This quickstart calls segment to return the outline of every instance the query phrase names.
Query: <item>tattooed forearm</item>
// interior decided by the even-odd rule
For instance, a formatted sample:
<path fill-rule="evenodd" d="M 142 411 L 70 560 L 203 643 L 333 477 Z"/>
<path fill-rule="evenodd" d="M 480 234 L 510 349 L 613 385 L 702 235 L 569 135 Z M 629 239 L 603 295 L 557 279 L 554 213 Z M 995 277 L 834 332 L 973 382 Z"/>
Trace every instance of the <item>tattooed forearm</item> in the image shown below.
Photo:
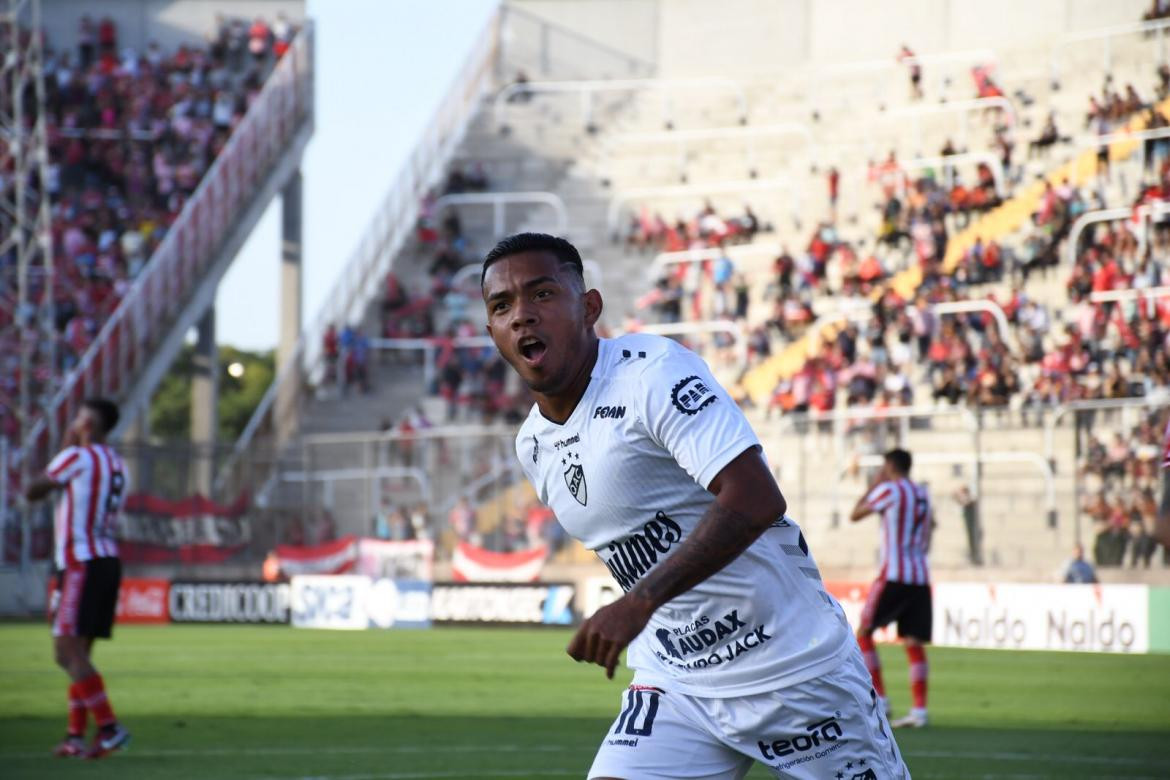
<path fill-rule="evenodd" d="M 746 516 L 721 504 L 717 499 L 710 506 L 688 539 L 679 546 L 676 552 L 664 561 L 634 588 L 629 595 L 648 601 L 656 608 L 693 588 L 727 566 L 748 548 L 769 526 L 775 517 L 770 516 L 760 519 Z"/>

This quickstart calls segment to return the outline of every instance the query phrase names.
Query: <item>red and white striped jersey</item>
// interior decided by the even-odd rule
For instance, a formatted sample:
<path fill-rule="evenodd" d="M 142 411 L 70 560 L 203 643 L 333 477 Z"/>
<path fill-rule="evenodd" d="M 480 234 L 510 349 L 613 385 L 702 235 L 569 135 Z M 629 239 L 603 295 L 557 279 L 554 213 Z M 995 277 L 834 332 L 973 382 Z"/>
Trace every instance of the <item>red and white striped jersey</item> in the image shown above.
<path fill-rule="evenodd" d="M 61 451 L 50 464 L 46 472 L 50 478 L 66 488 L 58 502 L 55 518 L 55 560 L 57 567 L 63 569 L 72 564 L 100 557 L 111 557 L 119 555 L 115 539 L 116 524 L 127 483 L 123 462 L 114 450 L 106 445 L 97 444 L 85 447 L 71 446 Z"/>
<path fill-rule="evenodd" d="M 925 486 L 918 485 L 905 478 L 883 482 L 874 487 L 865 499 L 869 507 L 880 513 L 882 526 L 881 547 L 881 571 L 878 578 L 888 581 L 926 585 L 930 583 L 928 556 L 933 513 L 929 496 Z"/>

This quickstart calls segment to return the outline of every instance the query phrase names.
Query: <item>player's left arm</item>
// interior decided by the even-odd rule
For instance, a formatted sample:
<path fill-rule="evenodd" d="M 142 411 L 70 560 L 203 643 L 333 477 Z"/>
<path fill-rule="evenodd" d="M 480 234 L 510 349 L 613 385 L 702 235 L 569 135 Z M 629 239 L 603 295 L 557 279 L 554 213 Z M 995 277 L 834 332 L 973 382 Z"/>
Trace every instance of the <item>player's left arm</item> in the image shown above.
<path fill-rule="evenodd" d="M 31 502 L 39 501 L 54 492 L 65 488 L 71 479 L 81 473 L 85 466 L 85 460 L 77 447 L 69 443 L 67 437 L 67 445 L 53 460 L 42 474 L 34 479 L 25 490 L 25 498 Z"/>
<path fill-rule="evenodd" d="M 688 536 L 629 592 L 585 621 L 567 649 L 574 659 L 603 665 L 611 678 L 622 650 L 641 632 L 656 609 L 682 593 L 688 591 L 735 560 L 786 510 L 786 504 L 763 456 L 759 442 L 739 407 L 696 354 L 680 349 L 669 349 L 652 358 L 639 376 L 635 408 L 649 438 L 669 454 L 688 475 L 716 497 Z"/>
<path fill-rule="evenodd" d="M 36 502 L 48 496 L 56 490 L 62 489 L 66 487 L 46 474 L 36 478 L 30 483 L 25 492 L 26 499 L 31 502 Z"/>
<path fill-rule="evenodd" d="M 642 630 L 656 609 L 698 585 L 734 561 L 778 518 L 784 515 L 787 505 L 758 447 L 752 446 L 726 465 L 707 487 L 716 497 L 691 534 L 676 551 L 619 600 L 601 609 L 583 623 L 567 649 L 573 659 L 605 666 L 607 677 L 612 678 L 621 652 Z"/>

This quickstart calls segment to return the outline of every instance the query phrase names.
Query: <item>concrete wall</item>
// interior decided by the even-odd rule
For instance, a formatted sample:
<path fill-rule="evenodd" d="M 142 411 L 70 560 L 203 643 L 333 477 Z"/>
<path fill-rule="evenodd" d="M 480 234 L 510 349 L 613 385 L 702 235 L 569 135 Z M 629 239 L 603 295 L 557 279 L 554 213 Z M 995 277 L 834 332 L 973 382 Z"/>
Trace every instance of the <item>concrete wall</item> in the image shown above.
<path fill-rule="evenodd" d="M 657 26 L 659 11 L 659 0 L 512 0 L 508 5 L 638 59 L 651 62 L 655 61 L 658 42 Z"/>
<path fill-rule="evenodd" d="M 740 75 L 766 72 L 810 62 L 828 63 L 893 57 L 903 41 L 920 54 L 971 48 L 1013 49 L 1044 42 L 1068 33 L 1139 21 L 1149 0 L 913 0 L 630 0 L 512 0 L 511 5 L 618 49 L 658 62 L 660 75 L 675 77 L 698 75 Z"/>
<path fill-rule="evenodd" d="M 156 40 L 166 50 L 185 44 L 203 45 L 208 35 L 214 32 L 216 14 L 250 19 L 260 15 L 270 21 L 281 11 L 292 22 L 301 22 L 305 17 L 305 0 L 103 0 L 99 3 L 89 0 L 42 0 L 43 25 L 47 31 L 50 45 L 56 49 L 67 48 L 74 51 L 77 44 L 79 21 L 87 13 L 95 22 L 104 17 L 111 17 L 118 26 L 119 45 L 143 50 L 149 41 Z"/>

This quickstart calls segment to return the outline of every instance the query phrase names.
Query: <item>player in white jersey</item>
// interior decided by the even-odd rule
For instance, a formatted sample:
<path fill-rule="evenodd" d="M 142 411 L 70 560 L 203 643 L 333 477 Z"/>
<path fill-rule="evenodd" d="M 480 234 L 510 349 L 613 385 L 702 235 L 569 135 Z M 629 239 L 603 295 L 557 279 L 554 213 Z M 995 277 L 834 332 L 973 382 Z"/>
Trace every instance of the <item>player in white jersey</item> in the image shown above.
<path fill-rule="evenodd" d="M 757 761 L 778 777 L 902 778 L 909 777 L 838 603 L 827 593 L 800 528 L 785 513 L 786 505 L 745 417 L 699 357 L 669 339 L 642 334 L 600 340 L 593 329 L 603 308 L 600 292 L 585 289 L 580 256 L 569 242 L 542 234 L 522 234 L 504 240 L 485 257 L 482 284 L 490 334 L 500 352 L 531 390 L 537 401 L 516 438 L 517 454 L 529 479 L 568 532 L 599 555 L 625 594 L 584 621 L 567 648 L 573 659 L 602 665 L 610 678 L 625 647 L 635 675 L 589 772 L 588 778 L 742 778 Z"/>
<path fill-rule="evenodd" d="M 879 573 L 870 590 L 857 633 L 858 642 L 883 708 L 888 711 L 879 658 L 872 638 L 875 630 L 895 621 L 908 655 L 913 705 L 910 714 L 893 722 L 894 727 L 924 727 L 927 723 L 927 683 L 928 669 L 924 645 L 930 642 L 932 630 L 932 605 L 928 559 L 930 538 L 933 525 L 933 511 L 926 487 L 909 480 L 912 458 L 906 450 L 896 448 L 886 453 L 875 484 L 857 503 L 850 518 L 855 523 L 875 512 L 881 516 L 881 561 Z"/>
<path fill-rule="evenodd" d="M 119 456 L 105 441 L 120 419 L 117 405 L 105 399 L 87 399 L 66 432 L 65 446 L 42 475 L 27 488 L 26 497 L 33 502 L 60 492 L 55 519 L 55 581 L 50 606 L 56 663 L 70 676 L 68 725 L 65 739 L 53 750 L 57 756 L 99 758 L 127 745 L 131 736 L 116 720 L 101 677 L 91 661 L 93 639 L 111 636 L 122 572 L 115 537 L 116 522 L 127 484 L 125 468 Z M 89 749 L 83 745 L 88 713 L 92 713 L 98 729 Z"/>

